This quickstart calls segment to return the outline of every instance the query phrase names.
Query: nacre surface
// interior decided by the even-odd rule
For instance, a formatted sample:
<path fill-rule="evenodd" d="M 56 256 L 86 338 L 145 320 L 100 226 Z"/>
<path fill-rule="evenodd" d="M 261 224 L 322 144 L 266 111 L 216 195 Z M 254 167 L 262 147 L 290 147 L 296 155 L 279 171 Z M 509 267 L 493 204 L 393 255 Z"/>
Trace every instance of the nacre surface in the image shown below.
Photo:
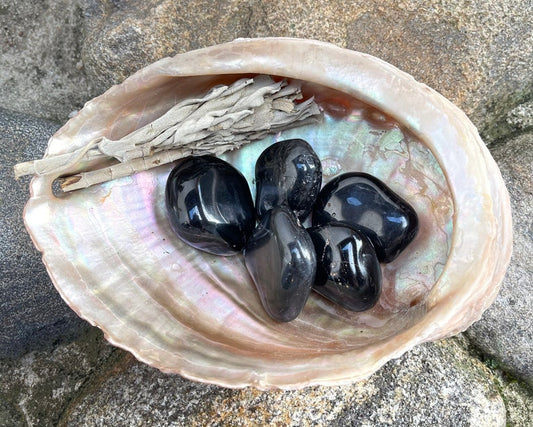
<path fill-rule="evenodd" d="M 31 197 L 25 209 L 25 223 L 61 296 L 79 315 L 101 328 L 110 342 L 132 352 L 139 359 L 168 372 L 179 373 L 189 378 L 231 387 L 296 388 L 316 384 L 328 385 L 349 383 L 366 377 L 392 358 L 397 357 L 419 343 L 449 336 L 469 327 L 494 300 L 510 258 L 512 237 L 509 199 L 497 167 L 473 125 L 459 109 L 437 93 L 396 68 L 372 56 L 315 41 L 291 39 L 245 39 L 164 59 L 147 67 L 89 103 L 49 140 L 48 154 L 60 154 L 100 136 L 116 139 L 159 117 L 180 99 L 201 94 L 217 83 L 232 82 L 246 75 L 268 74 L 302 81 L 307 96 L 313 95 L 326 113 L 322 124 L 286 131 L 223 156 L 251 179 L 255 162 L 260 152 L 275 140 L 297 138 L 308 140 L 321 159 L 326 182 L 341 172 L 360 171 L 375 175 L 414 207 L 419 217 L 419 234 L 397 259 L 383 267 L 383 288 L 380 300 L 369 312 L 351 313 L 312 294 L 298 319 L 280 324 L 270 319 L 263 309 L 241 256 L 219 257 L 197 251 L 176 239 L 169 225 L 164 206 L 164 188 L 171 164 L 56 198 L 51 189 L 54 176 L 35 177 L 31 184 Z"/>

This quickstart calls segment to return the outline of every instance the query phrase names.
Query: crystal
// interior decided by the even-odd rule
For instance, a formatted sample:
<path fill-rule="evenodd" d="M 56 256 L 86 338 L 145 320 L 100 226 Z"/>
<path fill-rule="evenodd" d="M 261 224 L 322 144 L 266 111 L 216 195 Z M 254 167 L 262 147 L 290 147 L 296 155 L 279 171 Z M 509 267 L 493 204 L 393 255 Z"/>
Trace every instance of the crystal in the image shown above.
<path fill-rule="evenodd" d="M 245 264 L 256 286 L 262 303 L 266 311 L 273 319 L 283 322 L 287 322 L 296 318 L 304 307 L 313 285 L 316 269 L 316 257 L 313 243 L 308 233 L 299 223 L 295 215 L 285 206 L 274 208 L 266 213 L 261 220 L 248 241 L 244 251 Z"/>
<path fill-rule="evenodd" d="M 322 172 L 320 160 L 310 145 L 302 139 L 291 139 L 275 143 L 264 150 L 257 161 L 255 170 L 256 188 L 256 208 L 258 217 L 262 217 L 269 210 L 277 206 L 286 205 L 293 210 L 300 221 L 304 220 L 309 214 L 320 190 L 322 179 Z"/>
<path fill-rule="evenodd" d="M 381 269 L 373 246 L 366 237 L 352 228 L 337 224 L 329 224 L 310 228 L 308 230 L 315 247 L 317 258 L 317 271 L 313 289 L 331 301 L 340 305 L 344 308 L 353 311 L 364 311 L 373 307 L 377 302 L 381 293 Z"/>
<path fill-rule="evenodd" d="M 244 176 L 236 169 L 227 162 L 212 156 L 203 156 L 199 157 L 190 157 L 179 163 L 171 172 L 167 181 L 165 194 L 166 206 L 171 226 L 175 233 L 184 241 L 195 248 L 217 255 L 233 255 L 241 251 L 254 228 L 256 219 L 252 198 L 248 184 Z"/>
<path fill-rule="evenodd" d="M 375 249 L 380 262 L 388 263 L 394 260 L 416 236 L 418 229 L 418 219 L 415 211 L 410 205 L 378 179 L 365 173 L 352 172 L 343 174 L 335 178 L 323 187 L 317 199 L 313 212 L 313 225 L 319 225 L 331 222 L 338 222 L 354 227 L 369 238 Z"/>

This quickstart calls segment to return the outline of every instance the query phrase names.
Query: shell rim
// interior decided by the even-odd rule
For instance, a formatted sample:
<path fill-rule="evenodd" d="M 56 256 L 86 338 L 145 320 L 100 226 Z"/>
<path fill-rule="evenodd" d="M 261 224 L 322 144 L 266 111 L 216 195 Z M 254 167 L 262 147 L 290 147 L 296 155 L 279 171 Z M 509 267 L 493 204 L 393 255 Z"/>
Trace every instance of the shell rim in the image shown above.
<path fill-rule="evenodd" d="M 453 320 L 456 310 L 444 310 L 442 305 L 437 304 L 439 297 L 438 293 L 428 300 L 428 311 L 423 320 L 433 319 L 437 332 L 432 334 L 422 328 L 422 321 L 397 335 L 407 336 L 407 340 L 393 349 L 379 343 L 373 346 L 373 355 L 377 356 L 372 364 L 368 365 L 362 373 L 344 371 L 342 377 L 328 378 L 321 378 L 319 373 L 315 372 L 313 378 L 306 378 L 301 381 L 285 381 L 279 378 L 265 379 L 256 372 L 241 373 L 239 381 L 228 381 L 222 378 L 208 378 L 196 375 L 194 367 L 184 366 L 178 368 L 161 366 L 144 357 L 135 349 L 115 338 L 107 331 L 105 325 L 100 325 L 92 319 L 90 313 L 85 313 L 82 308 L 74 306 L 60 287 L 46 260 L 46 254 L 41 248 L 32 231 L 32 226 L 26 222 L 26 212 L 32 199 L 39 198 L 43 191 L 53 181 L 54 177 L 37 177 L 32 180 L 30 200 L 24 210 L 25 225 L 35 245 L 43 254 L 43 260 L 55 286 L 63 298 L 78 315 L 103 330 L 107 340 L 113 344 L 131 352 L 137 359 L 156 367 L 165 372 L 177 373 L 189 379 L 234 388 L 252 385 L 260 389 L 280 388 L 285 389 L 292 389 L 315 385 L 335 385 L 351 383 L 367 377 L 392 358 L 398 357 L 416 345 L 428 341 L 443 338 L 466 329 L 472 322 L 480 318 L 482 313 L 495 298 L 511 254 L 511 223 L 509 198 L 499 172 L 492 190 L 499 195 L 491 206 L 493 210 L 500 212 L 502 219 L 501 224 L 495 224 L 492 220 L 490 226 L 492 241 L 499 228 L 503 242 L 499 244 L 494 241 L 485 243 L 489 248 L 482 252 L 497 252 L 497 265 L 482 280 L 492 282 L 491 295 L 475 311 L 466 324 L 458 324 Z M 439 94 L 386 62 L 366 54 L 348 50 L 320 41 L 287 38 L 266 38 L 262 39 L 240 39 L 227 43 L 177 55 L 172 58 L 165 58 L 141 70 L 119 85 L 113 87 L 103 95 L 87 103 L 84 108 L 92 109 L 94 105 L 117 90 L 127 90 L 127 86 L 165 62 L 179 60 L 187 62 L 190 55 L 204 56 L 236 47 L 243 54 L 253 53 L 257 46 L 267 52 L 266 57 L 276 57 L 276 50 L 283 46 L 289 50 L 304 47 L 342 56 L 359 61 L 368 62 L 386 73 L 391 72 L 407 86 L 425 92 L 433 98 L 440 108 L 448 111 L 450 116 L 455 120 L 461 121 L 470 137 L 469 141 L 479 155 L 483 156 L 485 164 L 494 169 L 495 164 L 472 124 L 460 110 Z M 319 79 L 302 78 L 302 69 L 287 73 L 270 73 L 292 78 L 297 78 L 337 89 L 356 97 L 390 115 L 407 127 L 426 144 L 429 136 L 401 118 L 401 114 L 375 98 L 370 98 L 366 95 L 357 97 L 357 90 L 346 88 L 344 83 L 335 86 L 325 84 Z M 438 151 L 429 146 L 444 171 L 449 187 L 450 179 Z M 236 70 L 230 67 L 226 72 L 218 71 L 200 74 L 197 69 L 194 75 L 233 74 Z M 245 64 L 248 68 L 239 70 L 244 73 L 263 73 L 263 69 L 254 71 L 253 64 Z M 456 230 L 459 224 L 459 216 L 455 215 L 452 239 L 456 240 Z M 459 206 L 459 201 L 452 185 L 453 206 Z M 58 134 L 74 120 L 84 119 L 79 114 L 61 129 Z M 458 296 L 456 291 L 446 297 L 448 302 Z M 448 268 L 452 256 L 451 252 L 444 270 Z M 186 72 L 175 77 L 191 75 Z M 50 141 L 49 146 L 53 143 L 55 135 Z M 453 327 L 445 328 L 451 323 Z"/>

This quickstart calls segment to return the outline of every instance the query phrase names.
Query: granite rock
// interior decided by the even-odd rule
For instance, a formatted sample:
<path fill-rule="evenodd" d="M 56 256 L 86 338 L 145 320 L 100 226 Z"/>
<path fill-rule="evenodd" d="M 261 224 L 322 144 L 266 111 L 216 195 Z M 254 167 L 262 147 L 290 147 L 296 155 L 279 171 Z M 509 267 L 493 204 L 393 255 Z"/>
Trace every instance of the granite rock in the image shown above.
<path fill-rule="evenodd" d="M 0 108 L 0 227 L 0 287 L 0 317 L 3 331 L 0 335 L 0 357 L 15 357 L 28 351 L 52 345 L 65 340 L 72 339 L 88 329 L 88 324 L 77 317 L 75 313 L 65 304 L 52 284 L 41 259 L 41 255 L 35 248 L 24 226 L 22 216 L 24 206 L 29 197 L 29 178 L 14 180 L 13 165 L 18 162 L 42 157 L 49 137 L 58 129 L 58 125 L 51 122 L 8 111 Z"/>
<path fill-rule="evenodd" d="M 523 104 L 517 106 L 507 113 L 506 120 L 507 124 L 517 131 L 517 132 L 531 130 L 533 127 L 533 101 L 530 101 Z"/>
<path fill-rule="evenodd" d="M 509 378 L 501 371 L 488 369 L 477 357 L 462 336 L 440 342 L 420 346 L 397 360 L 392 361 L 367 380 L 351 385 L 335 387 L 311 387 L 297 391 L 259 391 L 251 388 L 232 390 L 190 381 L 175 375 L 164 374 L 139 362 L 130 354 L 107 344 L 99 330 L 94 330 L 73 343 L 59 345 L 52 349 L 30 353 L 18 359 L 0 360 L 0 425 L 57 425 L 61 426 L 150 425 L 188 426 L 193 425 L 346 425 L 381 426 L 386 425 L 497 426 L 501 425 L 528 426 L 533 422 L 533 394 L 519 382 Z"/>
<path fill-rule="evenodd" d="M 529 1 L 472 1 L 452 0 L 444 2 L 436 1 L 427 2 L 422 8 L 416 0 L 399 1 L 395 6 L 380 4 L 377 9 L 358 16 L 349 27 L 347 47 L 373 54 L 411 74 L 418 80 L 437 90 L 464 110 L 476 126 L 487 143 L 494 143 L 512 132 L 512 127 L 506 121 L 506 113 L 512 108 L 532 98 L 533 36 L 531 29 L 533 10 Z"/>
<path fill-rule="evenodd" d="M 533 34 L 530 30 L 533 10 L 528 0 L 490 2 L 453 0 L 446 2 L 430 1 L 422 7 L 414 0 L 372 2 L 335 0 L 327 2 L 291 0 L 225 0 L 218 2 L 215 9 L 208 0 L 133 0 L 128 2 L 104 0 L 46 0 L 39 2 L 5 0 L 0 7 L 0 101 L 5 108 L 63 122 L 71 111 L 81 108 L 84 103 L 147 64 L 163 57 L 243 37 L 287 36 L 318 39 L 372 54 L 388 61 L 441 92 L 464 109 L 481 131 L 487 142 L 493 142 L 512 132 L 513 126 L 505 115 L 507 111 L 532 99 Z"/>
<path fill-rule="evenodd" d="M 491 369 L 494 374 L 495 384 L 506 405 L 506 426 L 529 427 L 533 425 L 533 390 L 525 384 L 509 376 L 504 372 L 498 369 Z"/>
<path fill-rule="evenodd" d="M 533 263 L 532 259 L 533 249 L 533 180 L 533 132 L 520 135 L 493 149 L 492 153 L 500 168 L 510 194 L 513 216 L 514 245 L 511 263 L 504 280 L 502 288 L 495 302 L 483 315 L 481 320 L 473 325 L 467 332 L 468 337 L 485 353 L 514 375 L 533 386 Z"/>
<path fill-rule="evenodd" d="M 112 85 L 120 82 L 137 70 L 161 58 L 215 44 L 233 40 L 234 38 L 248 36 L 247 28 L 249 18 L 254 6 L 245 2 L 226 0 L 218 1 L 215 8 L 212 2 L 207 0 L 180 1 L 168 0 L 135 0 L 127 2 L 110 2 L 106 0 L 84 0 L 88 30 L 82 51 L 83 62 L 89 79 L 99 91 L 103 91 Z"/>
<path fill-rule="evenodd" d="M 30 353 L 18 359 L 4 359 L 0 361 L 0 425 L 5 426 L 49 426 L 56 425 L 64 411 L 69 407 L 84 388 L 96 381 L 98 377 L 98 370 L 104 368 L 107 363 L 117 361 L 122 353 L 105 342 L 101 332 L 95 329 L 81 339 L 72 343 L 57 346 L 56 348 Z"/>
<path fill-rule="evenodd" d="M 515 227 L 515 252 L 498 300 L 467 333 L 493 371 L 473 357 L 463 337 L 419 346 L 399 359 L 392 361 L 366 381 L 343 387 L 313 387 L 298 391 L 233 390 L 192 382 L 175 375 L 167 375 L 136 361 L 131 355 L 104 343 L 101 335 L 81 320 L 65 305 L 54 288 L 22 223 L 22 209 L 28 195 L 28 179 L 13 180 L 12 163 L 42 157 L 47 139 L 58 127 L 55 123 L 0 109 L 0 272 L 0 317 L 2 324 L 0 347 L 0 359 L 0 425 L 238 425 L 261 424 L 296 425 L 506 425 L 533 426 L 533 397 L 530 390 L 495 367 L 501 367 L 532 385 L 531 285 L 532 281 L 531 175 L 533 134 L 524 134 L 494 148 L 493 153 L 499 163 L 511 193 Z M 159 58 L 241 37 L 289 36 L 320 39 L 383 58 L 443 93 L 467 112 L 488 142 L 503 141 L 509 135 L 531 130 L 533 34 L 530 30 L 533 12 L 528 0 L 427 2 L 422 8 L 415 0 L 364 2 L 280 0 L 224 0 L 219 2 L 171 0 L 44 0 L 40 2 L 5 0 L 0 6 L 0 103 L 9 109 L 64 122 L 69 112 L 141 67 Z M 73 342 L 69 342 L 88 329 L 92 331 Z"/>
<path fill-rule="evenodd" d="M 491 373 L 490 378 L 497 389 L 505 404 L 506 410 L 506 426 L 529 427 L 533 425 L 533 388 L 528 384 L 522 380 L 518 379 L 508 372 L 501 369 L 501 365 L 496 360 L 491 358 L 481 351 L 468 337 L 466 333 L 461 333 L 453 338 L 459 342 L 470 355 L 482 363 Z"/>
<path fill-rule="evenodd" d="M 352 385 L 333 387 L 312 387 L 297 391 L 260 391 L 250 388 L 234 390 L 192 382 L 178 376 L 165 374 L 132 360 L 129 366 L 122 364 L 123 370 L 113 376 L 77 402 L 76 407 L 70 407 L 63 423 L 74 426 L 83 423 L 91 425 L 282 425 L 292 426 L 309 425 L 382 425 L 505 426 L 506 416 L 504 403 L 495 386 L 490 371 L 463 348 L 461 339 L 453 339 L 437 343 L 422 345 L 397 360 L 392 361 L 367 380 Z"/>
<path fill-rule="evenodd" d="M 360 0 L 352 2 L 337 0 L 327 2 L 292 0 L 287 1 L 229 0 L 218 2 L 216 9 L 206 0 L 181 1 L 169 0 L 137 0 L 130 2 L 110 2 L 106 0 L 85 0 L 85 13 L 88 18 L 86 40 L 83 46 L 83 62 L 90 80 L 100 91 L 121 81 L 134 71 L 162 57 L 231 40 L 238 37 L 286 36 L 318 39 L 377 56 L 410 73 L 418 80 L 436 89 L 464 109 L 481 131 L 487 142 L 493 142 L 510 133 L 513 127 L 506 122 L 505 112 L 532 98 L 533 34 L 530 30 L 533 13 L 529 0 L 488 2 L 454 0 L 446 2 L 429 1 L 422 8 L 416 0 L 369 2 Z"/>
<path fill-rule="evenodd" d="M 81 46 L 84 36 L 84 20 L 82 12 L 81 0 L 44 0 L 36 2 L 28 1 L 5 0 L 0 3 L 0 105 L 11 110 L 22 112 L 38 117 L 64 122 L 71 111 L 81 108 L 85 102 L 96 94 L 90 88 L 84 72 L 81 60 Z"/>

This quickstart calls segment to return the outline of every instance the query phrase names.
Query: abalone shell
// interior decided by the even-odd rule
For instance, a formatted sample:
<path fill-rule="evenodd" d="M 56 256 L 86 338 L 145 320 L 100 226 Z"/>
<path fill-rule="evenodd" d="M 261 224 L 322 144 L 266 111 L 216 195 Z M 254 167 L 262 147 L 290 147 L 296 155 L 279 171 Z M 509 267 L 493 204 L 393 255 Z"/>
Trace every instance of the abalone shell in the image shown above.
<path fill-rule="evenodd" d="M 115 140 L 161 116 L 180 99 L 203 94 L 216 83 L 231 83 L 244 76 L 267 74 L 301 82 L 306 97 L 313 96 L 325 113 L 322 124 L 288 130 L 222 156 L 252 181 L 254 164 L 261 151 L 279 139 L 302 138 L 310 143 L 322 162 L 325 182 L 343 172 L 360 171 L 375 175 L 412 206 L 419 216 L 419 233 L 397 259 L 383 266 L 383 289 L 379 301 L 369 312 L 357 313 L 347 311 L 317 295 L 311 295 L 297 320 L 286 323 L 275 322 L 265 313 L 241 255 L 225 258 L 201 252 L 176 239 L 166 217 L 163 188 L 173 165 L 166 165 L 56 198 L 51 188 L 56 176 L 34 177 L 24 217 L 27 227 L 61 296 L 79 315 L 101 328 L 110 342 L 133 353 L 141 361 L 188 378 L 230 387 L 286 388 L 350 383 L 365 377 L 419 343 L 446 337 L 468 328 L 494 300 L 510 258 L 512 234 L 509 198 L 498 169 L 475 129 L 464 113 L 436 92 L 391 65 L 369 55 L 310 40 L 277 38 L 273 39 L 244 39 L 166 58 L 152 64 L 90 102 L 49 140 L 47 154 L 59 154 L 80 148 L 101 135 Z"/>

